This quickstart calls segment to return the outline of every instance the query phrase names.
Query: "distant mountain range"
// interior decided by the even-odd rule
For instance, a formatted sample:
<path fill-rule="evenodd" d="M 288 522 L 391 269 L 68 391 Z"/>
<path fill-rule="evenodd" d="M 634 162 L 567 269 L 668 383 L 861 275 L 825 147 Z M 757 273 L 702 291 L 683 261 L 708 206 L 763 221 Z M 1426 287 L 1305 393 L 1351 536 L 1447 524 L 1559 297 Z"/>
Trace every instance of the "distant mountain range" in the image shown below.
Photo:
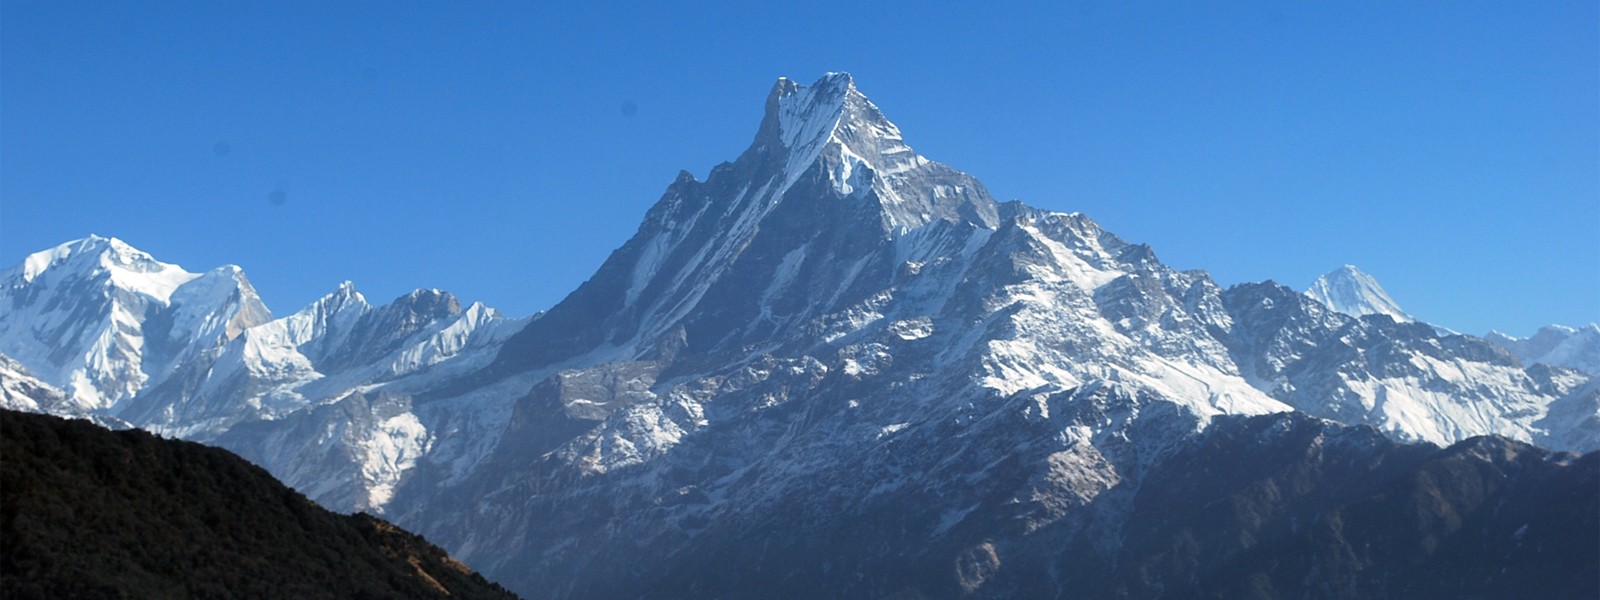
<path fill-rule="evenodd" d="M 1600 326 L 1590 324 L 1579 328 L 1556 325 L 1545 326 L 1529 338 L 1517 338 L 1497 332 L 1491 332 L 1484 338 L 1511 351 L 1528 364 L 1538 364 L 1575 369 L 1593 376 L 1600 376 Z"/>
<path fill-rule="evenodd" d="M 295 314 L 273 319 L 237 266 L 194 275 L 109 238 L 90 237 L 36 254 L 3 275 L 0 307 L 0 402 L 13 408 L 87 417 L 219 445 L 241 454 L 331 509 L 376 511 L 422 533 L 516 591 L 535 597 L 632 597 L 653 589 L 674 597 L 823 596 L 1041 596 L 1088 588 L 1091 597 L 1223 595 L 1365 597 L 1540 585 L 1558 593 L 1594 583 L 1568 563 L 1516 543 L 1585 543 L 1600 534 L 1557 531 L 1531 513 L 1488 514 L 1492 506 L 1545 502 L 1589 519 L 1595 502 L 1574 491 L 1594 476 L 1594 460 L 1562 453 L 1600 450 L 1600 401 L 1594 325 L 1529 338 L 1463 336 L 1409 318 L 1372 278 L 1349 266 L 1326 275 L 1303 294 L 1269 281 L 1222 289 L 1203 271 L 1174 271 L 1147 246 L 1125 242 L 1085 216 L 994 201 L 974 177 L 918 155 L 847 74 L 830 74 L 810 85 L 779 79 L 751 147 L 701 181 L 683 172 L 596 274 L 549 311 L 517 320 L 429 289 L 374 307 L 349 284 Z M 1385 569 L 1395 557 L 1461 574 L 1452 584 Z M 1497 559 L 1438 546 L 1444 539 L 1506 550 Z M 1528 487 L 1507 483 L 1523 467 L 1539 474 Z M 1362 526 L 1341 531 L 1324 519 L 1332 513 Z M 1486 563 L 1506 568 L 1504 579 L 1479 578 Z M 1243 576 L 1208 582 L 1204 572 Z M 1196 478 L 1212 464 L 1220 480 Z M 1407 506 L 1413 520 L 1386 513 Z"/>

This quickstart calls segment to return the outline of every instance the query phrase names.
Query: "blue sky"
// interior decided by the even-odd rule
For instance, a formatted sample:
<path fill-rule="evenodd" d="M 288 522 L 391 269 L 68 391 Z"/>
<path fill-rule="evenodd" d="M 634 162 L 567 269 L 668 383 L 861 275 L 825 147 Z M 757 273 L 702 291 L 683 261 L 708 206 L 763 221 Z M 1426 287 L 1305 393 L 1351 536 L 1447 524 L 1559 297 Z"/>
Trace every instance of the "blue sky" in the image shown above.
<path fill-rule="evenodd" d="M 1047 9 L 1025 4 L 668 3 L 82 3 L 9 0 L 0 6 L 0 264 L 89 233 L 111 235 L 192 270 L 239 263 L 277 314 L 290 313 L 350 279 L 374 301 L 385 302 L 417 286 L 442 288 L 520 316 L 549 307 L 580 283 L 629 235 L 680 168 L 700 175 L 743 150 L 755 133 L 765 95 L 778 75 L 809 82 L 828 70 L 848 71 L 922 154 L 977 175 L 997 197 L 1091 216 L 1127 240 L 1150 243 L 1171 266 L 1208 269 L 1223 285 L 1269 278 L 1302 289 L 1318 274 L 1350 262 L 1375 275 L 1403 307 L 1424 320 L 1475 333 L 1493 328 L 1525 335 L 1542 324 L 1600 321 L 1600 19 L 1595 2 L 1065 3 Z"/>

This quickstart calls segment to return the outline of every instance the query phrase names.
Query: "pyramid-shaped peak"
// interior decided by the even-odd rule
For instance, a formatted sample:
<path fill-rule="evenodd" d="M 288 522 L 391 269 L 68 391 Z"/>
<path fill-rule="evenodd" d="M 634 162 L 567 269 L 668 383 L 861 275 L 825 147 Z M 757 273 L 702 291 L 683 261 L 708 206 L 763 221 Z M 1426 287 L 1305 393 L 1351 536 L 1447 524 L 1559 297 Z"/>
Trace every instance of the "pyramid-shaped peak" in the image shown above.
<path fill-rule="evenodd" d="M 783 166 L 785 188 L 820 160 L 831 169 L 847 164 L 852 166 L 835 173 L 837 179 L 862 171 L 861 166 L 880 176 L 892 176 L 912 170 L 929 162 L 904 143 L 900 130 L 855 85 L 854 78 L 847 73 L 836 72 L 826 74 L 808 86 L 780 77 L 769 95 L 761 128 L 747 155 L 776 158 Z M 839 180 L 838 187 L 845 193 L 859 189 L 857 185 Z"/>
<path fill-rule="evenodd" d="M 1381 288 L 1373 277 L 1352 264 L 1345 264 L 1321 276 L 1316 281 L 1326 285 L 1355 286 L 1370 288 Z M 1317 287 L 1314 282 L 1313 287 Z"/>
<path fill-rule="evenodd" d="M 1374 278 L 1353 265 L 1346 264 L 1321 276 L 1305 291 L 1306 295 L 1320 302 L 1335 311 L 1353 316 L 1361 316 L 1373 314 L 1384 314 L 1402 322 L 1413 321 L 1412 317 L 1406 314 Z"/>
<path fill-rule="evenodd" d="M 848 73 L 828 73 L 809 85 L 803 85 L 785 77 L 779 78 L 769 95 L 763 127 L 765 136 L 775 137 L 779 145 L 793 153 L 810 153 L 818 149 L 828 141 L 843 121 L 873 120 L 883 121 L 882 115 L 855 87 L 853 78 Z"/>

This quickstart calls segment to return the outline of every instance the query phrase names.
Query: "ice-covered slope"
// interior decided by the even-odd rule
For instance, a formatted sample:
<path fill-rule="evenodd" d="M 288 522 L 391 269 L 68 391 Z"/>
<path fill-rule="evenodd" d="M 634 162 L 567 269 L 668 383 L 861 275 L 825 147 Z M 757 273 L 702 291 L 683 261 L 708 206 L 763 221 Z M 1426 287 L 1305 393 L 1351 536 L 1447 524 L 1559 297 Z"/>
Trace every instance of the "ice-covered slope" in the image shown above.
<path fill-rule="evenodd" d="M 87 411 L 116 409 L 142 389 L 165 379 L 177 366 L 238 336 L 243 330 L 268 320 L 270 315 L 238 267 L 226 266 L 204 273 L 190 273 L 177 266 L 163 263 L 115 238 L 92 236 L 31 255 L 1 276 L 0 301 L 0 349 L 45 382 L 62 389 L 76 406 Z"/>
<path fill-rule="evenodd" d="M 24 366 L 7 356 L 0 354 L 0 408 L 65 416 L 78 416 L 87 413 L 69 399 L 64 392 L 32 375 Z"/>
<path fill-rule="evenodd" d="M 1352 316 L 1361 316 L 1381 313 L 1401 322 L 1413 321 L 1384 290 L 1375 279 L 1352 265 L 1347 264 L 1318 278 L 1304 293 L 1334 311 Z"/>

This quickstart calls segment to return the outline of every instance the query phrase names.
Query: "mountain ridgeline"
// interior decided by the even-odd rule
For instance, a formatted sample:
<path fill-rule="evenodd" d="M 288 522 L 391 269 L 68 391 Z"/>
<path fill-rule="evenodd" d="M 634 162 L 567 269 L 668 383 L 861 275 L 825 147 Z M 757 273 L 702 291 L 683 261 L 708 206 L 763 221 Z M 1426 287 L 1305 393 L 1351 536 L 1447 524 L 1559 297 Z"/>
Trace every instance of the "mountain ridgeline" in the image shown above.
<path fill-rule="evenodd" d="M 700 178 L 681 173 L 597 273 L 549 311 L 517 320 L 427 289 L 375 308 L 349 284 L 297 313 L 273 319 L 235 266 L 195 276 L 108 238 L 89 238 L 34 255 L 4 275 L 0 306 L 0 402 L 27 410 L 72 414 L 225 446 L 335 510 L 370 510 L 422 534 L 515 591 L 545 598 L 676 597 L 1512 597 L 1519 590 L 1560 598 L 1595 588 L 1595 450 L 1600 448 L 1600 393 L 1584 328 L 1553 341 L 1465 336 L 1408 317 L 1371 277 L 1349 267 L 1326 276 L 1304 294 L 1269 281 L 1222 288 L 1203 271 L 1177 271 L 1084 216 L 994 200 L 974 177 L 919 155 L 849 75 L 830 73 L 810 85 L 779 79 L 749 149 Z"/>

